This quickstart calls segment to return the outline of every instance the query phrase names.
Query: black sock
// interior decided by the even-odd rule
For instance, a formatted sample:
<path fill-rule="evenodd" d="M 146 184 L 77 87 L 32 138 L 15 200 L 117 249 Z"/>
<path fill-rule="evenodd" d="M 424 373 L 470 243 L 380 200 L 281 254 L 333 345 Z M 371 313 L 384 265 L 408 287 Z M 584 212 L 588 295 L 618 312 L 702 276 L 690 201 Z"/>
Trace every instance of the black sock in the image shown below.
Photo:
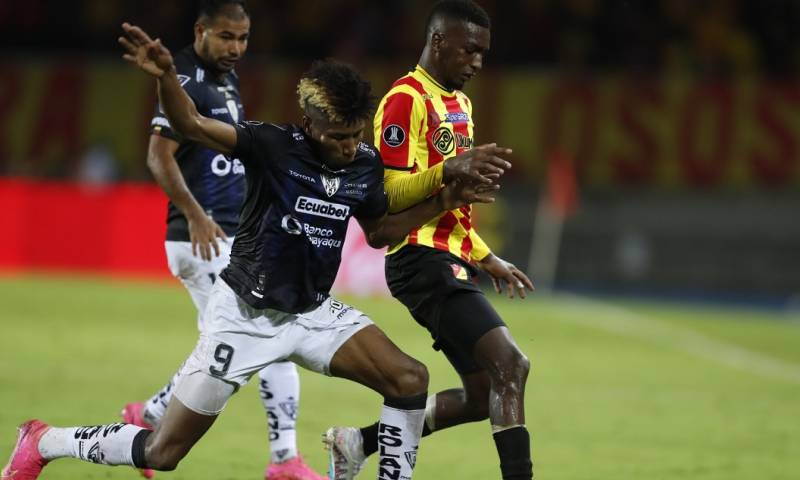
<path fill-rule="evenodd" d="M 145 446 L 147 438 L 154 432 L 150 430 L 142 430 L 134 437 L 132 445 L 132 461 L 137 468 L 147 468 L 145 457 Z"/>
<path fill-rule="evenodd" d="M 530 440 L 528 431 L 524 426 L 520 426 L 507 429 L 494 434 L 494 439 L 500 459 L 500 466 L 503 480 L 531 480 L 533 477 L 533 466 L 531 461 L 530 448 Z"/>
<path fill-rule="evenodd" d="M 362 446 L 365 456 L 369 456 L 376 452 L 378 448 L 378 422 L 360 429 L 362 437 L 363 444 Z"/>

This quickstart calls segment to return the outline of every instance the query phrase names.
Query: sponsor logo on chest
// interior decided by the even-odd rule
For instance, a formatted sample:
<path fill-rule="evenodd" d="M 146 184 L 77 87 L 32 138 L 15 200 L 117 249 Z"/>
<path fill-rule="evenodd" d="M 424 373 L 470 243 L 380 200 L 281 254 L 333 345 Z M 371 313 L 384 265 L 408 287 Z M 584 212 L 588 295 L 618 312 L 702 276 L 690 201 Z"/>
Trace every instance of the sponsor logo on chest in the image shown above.
<path fill-rule="evenodd" d="M 302 213 L 343 221 L 348 218 L 350 211 L 350 207 L 346 205 L 324 201 L 319 199 L 303 196 L 297 198 L 295 206 L 295 211 Z"/>
<path fill-rule="evenodd" d="M 453 123 L 469 123 L 470 119 L 468 114 L 464 112 L 449 112 L 445 114 L 445 121 Z"/>
<path fill-rule="evenodd" d="M 294 170 L 289 169 L 288 171 L 289 175 L 293 177 L 298 178 L 309 183 L 316 184 L 316 180 L 312 177 L 308 175 L 294 171 Z"/>
<path fill-rule="evenodd" d="M 449 127 L 444 125 L 436 129 L 431 136 L 431 143 L 438 152 L 443 155 L 447 155 L 453 152 L 455 148 L 455 143 L 453 134 Z"/>

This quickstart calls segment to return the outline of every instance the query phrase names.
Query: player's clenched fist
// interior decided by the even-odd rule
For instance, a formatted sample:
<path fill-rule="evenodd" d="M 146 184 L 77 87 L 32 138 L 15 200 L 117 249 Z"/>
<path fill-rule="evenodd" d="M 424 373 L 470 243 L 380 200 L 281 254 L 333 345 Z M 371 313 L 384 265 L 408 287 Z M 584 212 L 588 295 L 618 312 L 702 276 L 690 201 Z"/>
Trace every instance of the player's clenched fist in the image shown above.
<path fill-rule="evenodd" d="M 501 157 L 512 153 L 511 149 L 497 146 L 497 144 L 493 143 L 479 146 L 446 160 L 444 165 L 443 182 L 448 183 L 456 179 L 486 183 L 494 183 L 506 170 L 511 168 L 511 163 Z"/>
<path fill-rule="evenodd" d="M 150 36 L 139 27 L 126 22 L 121 25 L 126 35 L 118 38 L 119 43 L 128 51 L 122 56 L 125 60 L 137 66 L 146 72 L 154 76 L 159 77 L 163 76 L 166 72 L 173 68 L 173 58 L 169 50 L 161 44 L 160 39 L 152 40 Z"/>

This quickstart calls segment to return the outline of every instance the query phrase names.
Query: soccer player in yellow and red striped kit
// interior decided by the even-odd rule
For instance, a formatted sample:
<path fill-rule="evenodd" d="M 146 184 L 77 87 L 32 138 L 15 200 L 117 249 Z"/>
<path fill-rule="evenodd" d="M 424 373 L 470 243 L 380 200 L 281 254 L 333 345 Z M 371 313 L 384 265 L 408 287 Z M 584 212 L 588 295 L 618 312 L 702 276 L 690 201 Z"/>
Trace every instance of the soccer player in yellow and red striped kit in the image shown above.
<path fill-rule="evenodd" d="M 503 480 L 532 480 L 530 441 L 524 414 L 524 392 L 530 364 L 513 339 L 509 330 L 472 279 L 481 270 L 490 276 L 498 293 L 505 282 L 509 297 L 525 297 L 525 290 L 534 288 L 527 276 L 511 264 L 495 256 L 473 228 L 470 206 L 446 212 L 412 231 L 402 242 L 389 248 L 386 263 L 386 276 L 392 295 L 407 307 L 415 320 L 430 331 L 436 348 L 442 351 L 462 378 L 462 387 L 439 392 L 428 398 L 423 435 L 459 424 L 489 418 L 500 461 Z M 490 21 L 486 12 L 470 0 L 443 0 L 434 5 L 426 26 L 427 43 L 414 71 L 396 81 L 380 104 L 374 120 L 375 141 L 385 164 L 385 185 L 392 212 L 406 209 L 450 182 L 462 180 L 492 182 L 511 166 L 500 157 L 512 152 L 492 144 L 475 147 L 471 102 L 460 88 L 479 71 L 490 44 Z M 326 432 L 335 479 L 350 479 L 359 471 L 365 459 L 380 447 L 379 424 L 363 428 L 333 427 Z"/>

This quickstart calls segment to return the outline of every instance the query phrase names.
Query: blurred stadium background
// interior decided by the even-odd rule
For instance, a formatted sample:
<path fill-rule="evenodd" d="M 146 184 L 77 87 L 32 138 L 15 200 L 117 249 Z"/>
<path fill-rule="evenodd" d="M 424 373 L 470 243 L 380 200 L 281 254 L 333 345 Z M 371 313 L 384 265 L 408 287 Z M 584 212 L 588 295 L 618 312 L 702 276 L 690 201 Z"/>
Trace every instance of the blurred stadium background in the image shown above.
<path fill-rule="evenodd" d="M 493 46 L 483 72 L 465 88 L 475 104 L 476 142 L 513 146 L 513 170 L 505 176 L 499 203 L 478 210 L 478 230 L 496 252 L 532 273 L 540 292 L 522 303 L 497 302 L 535 366 L 528 403 L 542 478 L 795 478 L 800 468 L 800 213 L 800 3 L 793 0 L 480 0 L 493 18 Z M 162 383 L 192 346 L 194 325 L 188 297 L 169 276 L 162 248 L 166 199 L 152 181 L 144 160 L 155 95 L 153 81 L 122 63 L 116 41 L 122 20 L 139 24 L 175 50 L 192 41 L 193 2 L 174 0 L 0 0 L 0 364 L 0 457 L 12 448 L 11 426 L 36 413 L 58 422 L 104 421 L 125 398 L 82 398 L 109 380 L 120 395 L 143 397 Z M 364 70 L 379 96 L 419 58 L 428 0 L 249 0 L 253 23 L 250 48 L 239 69 L 247 117 L 284 123 L 297 120 L 294 84 L 313 58 L 335 56 Z M 372 295 L 365 309 L 400 338 L 399 344 L 432 366 L 434 385 L 451 386 L 455 379 L 442 359 L 430 352 L 424 331 L 404 332 L 409 320 L 393 301 L 374 297 L 383 293 L 381 256 L 352 235 L 337 289 L 345 295 Z M 484 428 L 467 426 L 461 434 L 446 432 L 430 441 L 464 459 L 483 459 L 454 474 L 447 453 L 421 464 L 419 478 L 493 478 L 495 459 Z M 347 401 L 352 393 L 370 403 L 373 396 L 306 375 L 302 441 L 316 449 L 316 434 L 331 421 L 364 422 L 357 409 L 338 411 L 313 400 L 317 394 Z M 251 464 L 262 450 L 253 408 L 233 419 L 232 430 L 249 425 L 256 445 L 225 450 Z M 72 465 L 51 478 L 107 478 L 105 471 Z M 199 477 L 176 473 L 166 478 L 199 478 L 215 466 L 211 453 L 193 461 Z M 171 349 L 130 367 L 143 351 L 161 350 L 160 328 Z M 472 427 L 476 444 L 453 446 Z M 225 465 L 240 471 L 229 478 L 252 476 L 251 467 Z M 104 353 L 122 351 L 117 363 L 108 363 Z M 321 470 L 322 452 L 308 454 Z M 132 322 L 145 331 L 131 334 Z"/>

